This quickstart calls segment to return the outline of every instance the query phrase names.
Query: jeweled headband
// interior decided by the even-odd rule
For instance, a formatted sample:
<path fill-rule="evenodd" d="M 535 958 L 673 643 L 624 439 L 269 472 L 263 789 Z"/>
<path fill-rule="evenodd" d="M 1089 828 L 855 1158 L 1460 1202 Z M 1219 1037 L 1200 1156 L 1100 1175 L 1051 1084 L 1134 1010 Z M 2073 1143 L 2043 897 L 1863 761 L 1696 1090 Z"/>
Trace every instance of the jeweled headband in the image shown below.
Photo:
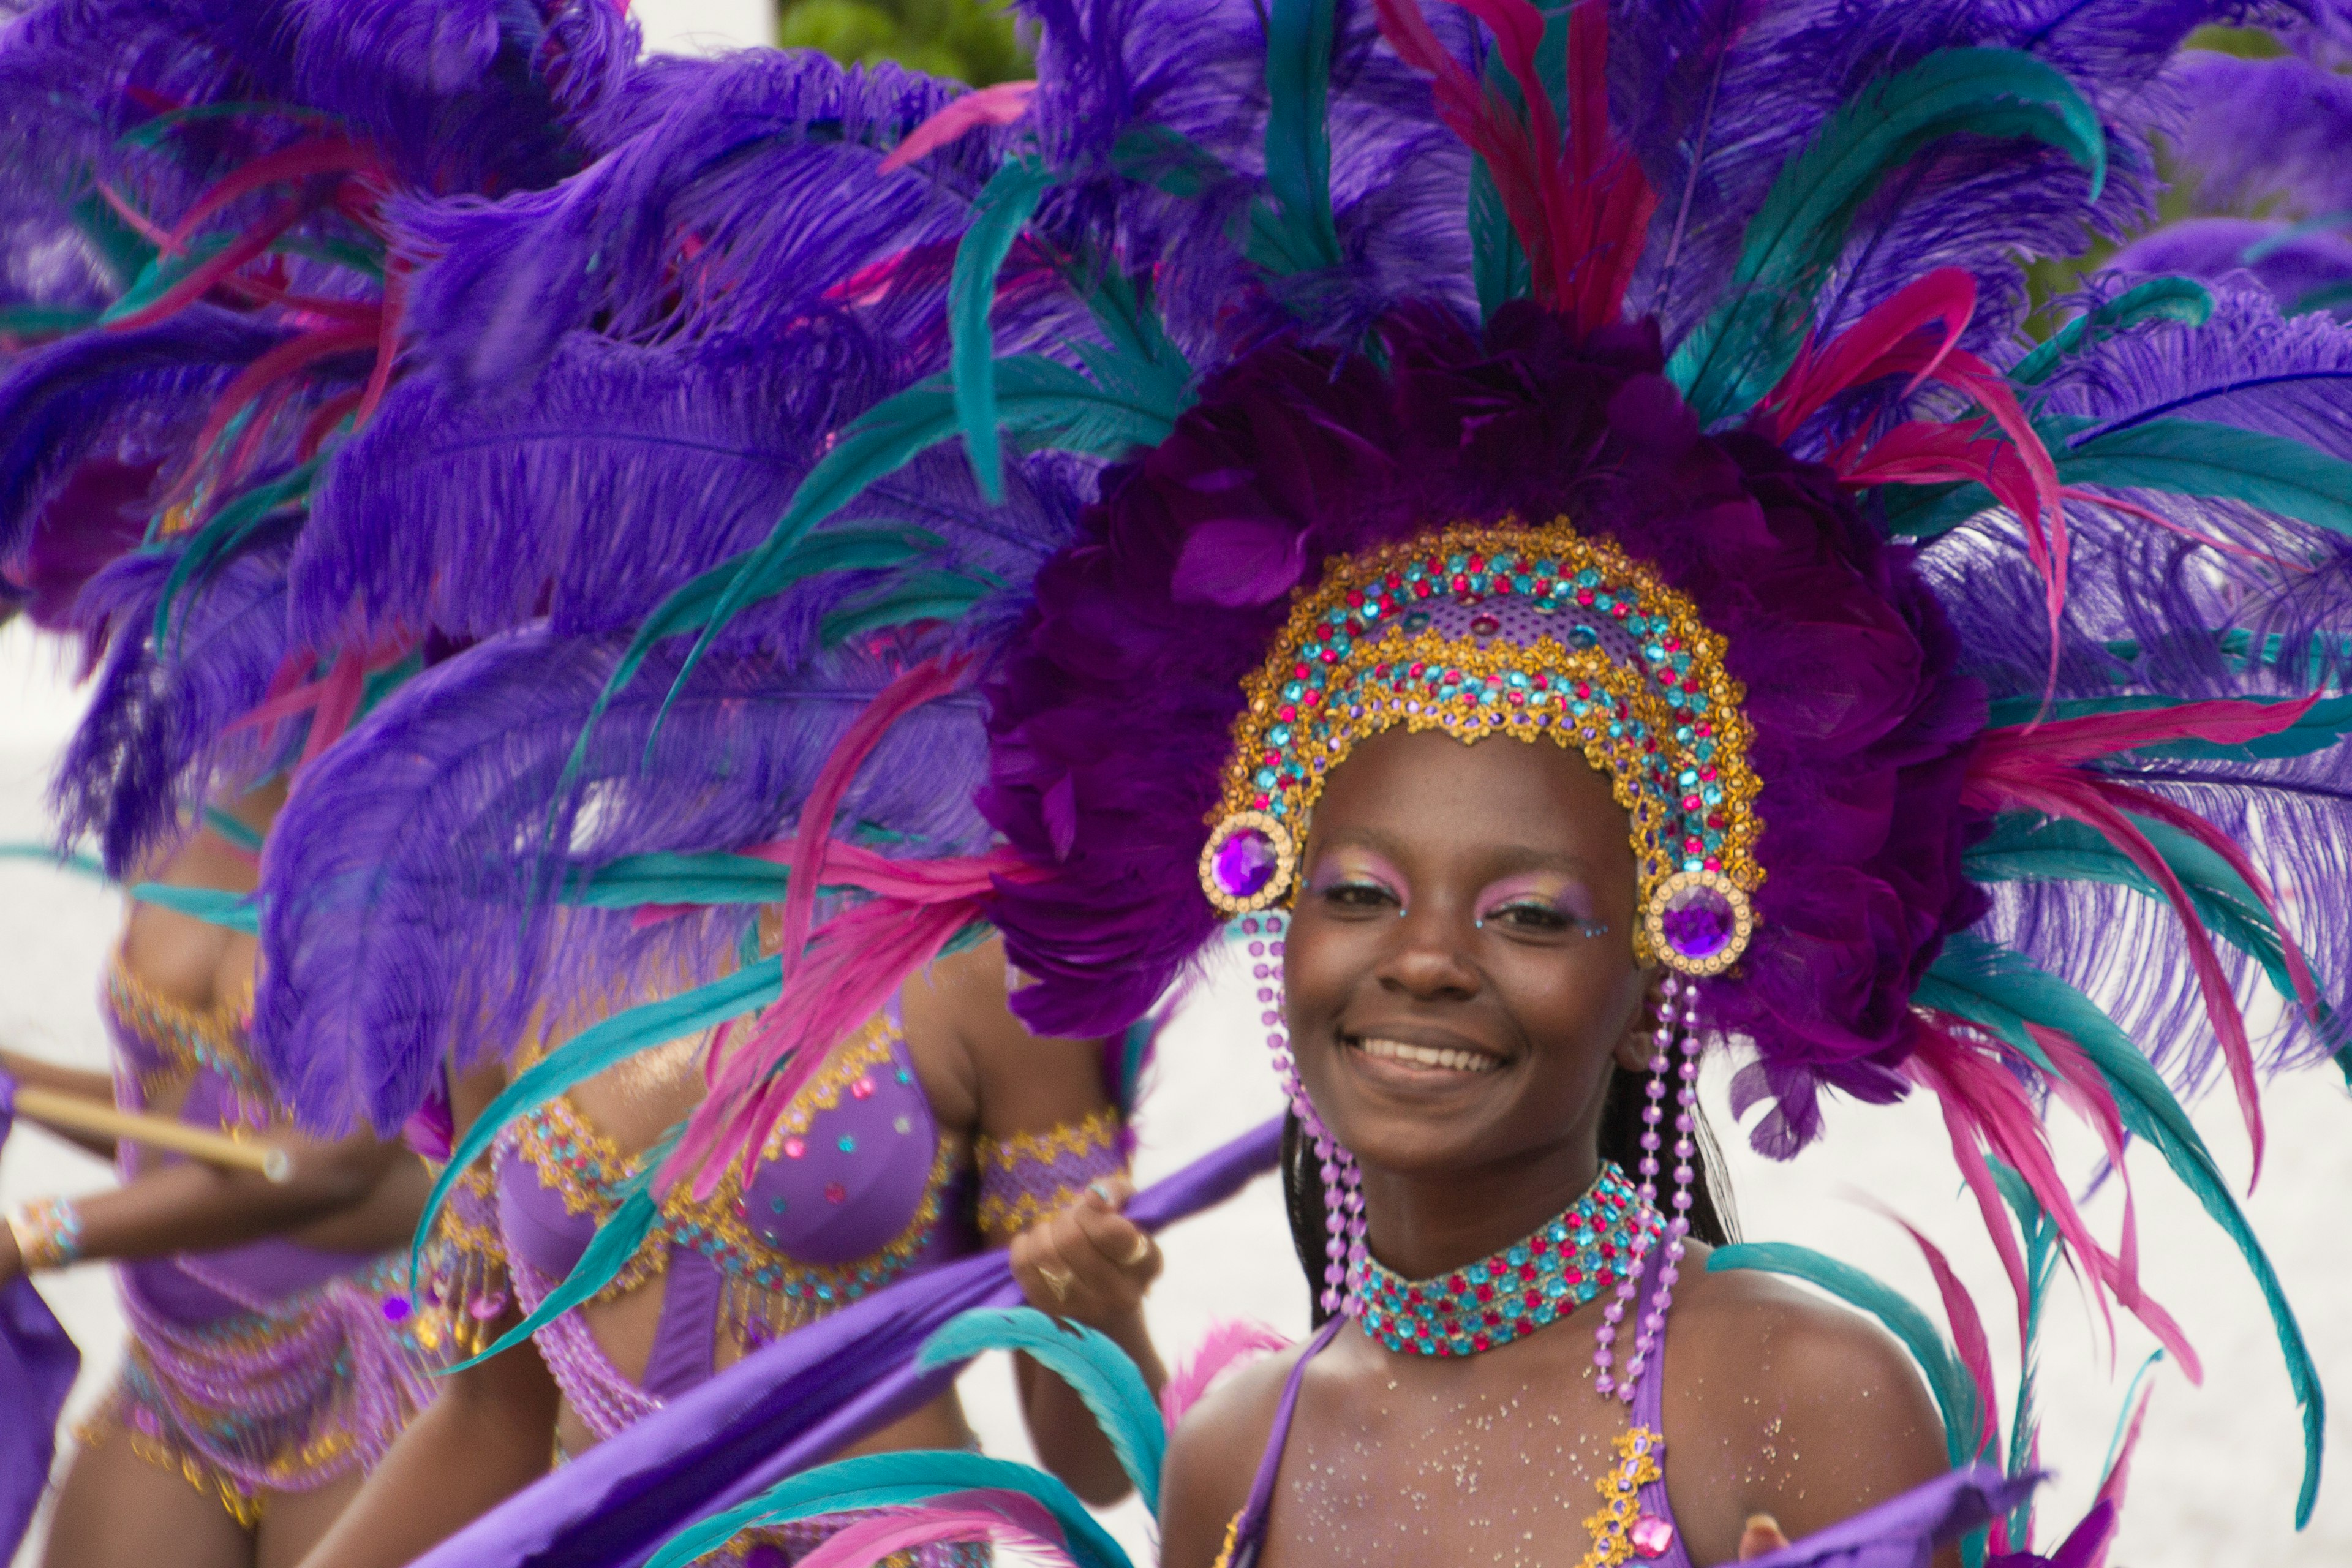
<path fill-rule="evenodd" d="M 1530 741 L 1542 734 L 1582 752 L 1631 816 L 1643 909 L 1635 954 L 1693 975 L 1719 973 L 1738 959 L 1752 934 L 1759 785 L 1748 762 L 1752 731 L 1740 708 L 1745 689 L 1723 669 L 1724 641 L 1702 623 L 1690 601 L 1608 541 L 1583 539 L 1563 520 L 1540 527 L 1461 527 L 1329 563 L 1318 588 L 1298 597 L 1265 663 L 1249 679 L 1211 837 L 1200 860 L 1201 881 L 1212 902 L 1229 915 L 1267 909 L 1290 897 L 1310 814 L 1328 773 L 1360 740 L 1401 724 L 1412 731 L 1440 728 L 1467 742 L 1499 733 Z"/>

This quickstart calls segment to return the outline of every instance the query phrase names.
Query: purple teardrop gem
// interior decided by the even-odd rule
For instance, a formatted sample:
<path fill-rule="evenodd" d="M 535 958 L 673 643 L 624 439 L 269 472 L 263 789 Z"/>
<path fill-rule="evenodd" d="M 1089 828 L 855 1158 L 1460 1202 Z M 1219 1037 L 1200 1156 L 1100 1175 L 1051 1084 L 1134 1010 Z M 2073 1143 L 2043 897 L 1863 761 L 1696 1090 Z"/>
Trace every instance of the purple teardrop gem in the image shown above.
<path fill-rule="evenodd" d="M 1682 888 L 1673 894 L 1660 922 L 1666 943 L 1677 955 L 1698 962 L 1721 953 L 1732 939 L 1737 921 L 1729 900 L 1717 889 L 1701 884 Z"/>
<path fill-rule="evenodd" d="M 1257 895 L 1270 883 L 1280 861 L 1272 839 L 1261 829 L 1252 826 L 1236 830 L 1219 846 L 1213 859 L 1213 871 L 1219 886 L 1232 899 L 1244 901 Z"/>

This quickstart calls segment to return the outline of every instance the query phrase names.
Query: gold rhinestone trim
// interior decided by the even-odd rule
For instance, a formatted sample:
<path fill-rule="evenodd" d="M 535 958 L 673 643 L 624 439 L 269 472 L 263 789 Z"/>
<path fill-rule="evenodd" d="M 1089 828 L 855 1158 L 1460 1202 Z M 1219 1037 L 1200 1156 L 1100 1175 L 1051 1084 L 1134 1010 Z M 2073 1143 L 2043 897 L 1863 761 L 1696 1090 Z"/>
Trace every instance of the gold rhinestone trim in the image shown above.
<path fill-rule="evenodd" d="M 1630 813 L 1643 910 L 1652 908 L 1661 885 L 1696 858 L 1713 861 L 1745 907 L 1764 875 L 1754 856 L 1763 825 L 1754 806 L 1761 787 L 1748 762 L 1754 732 L 1742 710 L 1746 689 L 1724 670 L 1725 640 L 1704 625 L 1692 601 L 1609 540 L 1580 537 L 1564 519 L 1538 528 L 1464 526 L 1328 563 L 1319 585 L 1295 595 L 1289 617 L 1263 666 L 1247 679 L 1218 807 L 1208 816 L 1217 844 L 1235 819 L 1265 813 L 1300 845 L 1327 776 L 1360 741 L 1391 728 L 1442 729 L 1467 742 L 1504 733 L 1527 742 L 1546 734 L 1611 778 L 1616 801 Z M 1616 662 L 1602 645 L 1576 647 L 1549 637 L 1528 644 L 1409 630 L 1412 606 L 1431 598 L 1465 599 L 1448 584 L 1417 599 L 1409 572 L 1433 558 L 1495 558 L 1555 562 L 1554 582 L 1591 584 L 1629 616 L 1559 603 L 1563 634 L 1578 616 L 1647 622 L 1644 641 L 1669 651 L 1647 671 Z M 1697 857 L 1671 837 L 1690 809 L 1672 791 L 1699 787 L 1717 792 L 1699 810 L 1720 839 Z M 1337 622 L 1386 595 L 1392 603 L 1360 638 L 1333 637 Z M 1278 874 L 1255 907 L 1279 902 L 1294 883 Z M 1660 956 L 1646 922 L 1633 942 L 1644 963 Z M 1459 674 L 1437 696 L 1415 670 Z M 1203 889 L 1218 896 L 1203 855 Z M 1704 777 L 1702 787 L 1679 783 L 1685 773 Z M 1661 676 L 1675 671 L 1671 696 Z"/>
<path fill-rule="evenodd" d="M 1639 1493 L 1642 1487 L 1659 1480 L 1662 1473 L 1657 1461 L 1664 1446 L 1661 1435 L 1638 1426 L 1615 1438 L 1616 1460 L 1593 1483 L 1601 1499 L 1601 1509 L 1582 1521 L 1593 1542 L 1578 1568 L 1619 1568 L 1634 1554 L 1630 1531 L 1640 1515 Z"/>

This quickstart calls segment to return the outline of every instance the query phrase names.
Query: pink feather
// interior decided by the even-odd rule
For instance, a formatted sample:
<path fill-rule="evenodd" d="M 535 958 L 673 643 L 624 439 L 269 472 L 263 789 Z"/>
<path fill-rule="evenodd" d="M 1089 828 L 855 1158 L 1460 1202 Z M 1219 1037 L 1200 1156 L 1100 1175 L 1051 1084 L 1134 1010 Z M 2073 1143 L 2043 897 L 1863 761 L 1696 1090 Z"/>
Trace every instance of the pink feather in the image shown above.
<path fill-rule="evenodd" d="M 286 201 L 257 221 L 220 252 L 196 267 L 149 304 L 107 323 L 111 331 L 128 331 L 152 324 L 173 314 L 264 252 L 303 215 L 303 204 Z"/>
<path fill-rule="evenodd" d="M 943 107 L 911 132 L 878 165 L 877 174 L 887 174 L 981 127 L 1012 124 L 1024 116 L 1037 84 L 1033 80 L 1006 81 L 971 91 Z"/>
<path fill-rule="evenodd" d="M 1005 850 L 975 858 L 920 862 L 890 860 L 856 847 L 827 841 L 827 858 L 811 882 L 856 887 L 877 896 L 828 921 L 807 946 L 802 962 L 788 971 L 780 995 L 740 1042 L 711 1054 L 709 1095 L 696 1110 L 659 1178 L 665 1184 L 692 1171 L 698 1195 L 707 1195 L 736 1154 L 762 1147 L 776 1121 L 835 1045 L 889 1002 L 908 975 L 932 961 L 956 933 L 980 916 L 999 881 L 1041 874 Z"/>
<path fill-rule="evenodd" d="M 1979 1401 L 1979 1429 L 1977 1434 L 1978 1454 L 1998 1454 L 1999 1403 L 1988 1336 L 1971 1299 L 1953 1271 L 1946 1256 L 1930 1239 L 1885 1205 L 1873 1205 L 1904 1229 L 1919 1248 L 1936 1281 L 1957 1350 L 1978 1391 Z"/>
<path fill-rule="evenodd" d="M 2140 1289 L 2137 1279 L 2093 1238 L 2052 1158 L 2040 1120 L 2023 1089 L 1990 1042 L 1979 1045 L 1971 1025 L 1946 1015 L 1930 1014 L 1920 1044 L 1903 1069 L 1937 1094 L 1965 1178 L 1975 1195 L 2018 1295 L 2021 1340 L 2029 1298 L 2025 1271 L 2008 1217 L 1977 1144 L 1979 1138 L 2025 1180 L 2060 1230 L 2071 1258 L 2085 1271 L 2111 1334 L 2110 1297 L 2140 1320 L 2179 1363 L 2193 1383 L 2201 1380 L 2201 1364 L 2171 1315 Z"/>
<path fill-rule="evenodd" d="M 2192 738 L 2225 744 L 2242 743 L 2293 727 L 2316 697 L 2270 705 L 2224 699 L 2166 709 L 2117 712 L 1989 731 L 1971 761 L 1962 796 L 1964 804 L 1985 810 L 2027 810 L 2081 822 L 2099 832 L 2159 888 L 2182 925 L 2196 977 L 2231 1075 L 2252 1149 L 2252 1185 L 2259 1177 L 2265 1144 L 2257 1077 L 2244 1019 L 2210 934 L 2169 865 L 2129 818 L 2131 814 L 2146 816 L 2189 835 L 2228 862 L 2261 902 L 2280 934 L 2284 959 L 2299 998 L 2306 1007 L 2316 1005 L 2316 986 L 2266 883 L 2242 849 L 2200 817 L 2170 801 L 2079 765 L 2134 747 Z"/>
<path fill-rule="evenodd" d="M 1835 395 L 1893 372 L 1885 363 L 1891 353 L 1933 321 L 1943 327 L 1935 353 L 1916 367 L 1904 394 L 1907 396 L 1931 377 L 1955 347 L 1973 315 L 1978 289 L 1973 275 L 1960 268 L 1939 268 L 1912 282 L 1873 309 L 1822 347 L 1808 344 L 1759 411 L 1768 422 L 1763 433 L 1783 442 L 1809 417 Z"/>
<path fill-rule="evenodd" d="M 322 174 L 382 173 L 382 161 L 373 153 L 338 135 L 310 139 L 256 158 L 214 184 L 200 195 L 164 238 L 161 247 L 167 254 L 178 254 L 204 221 L 239 198 L 271 184 L 306 180 Z"/>
<path fill-rule="evenodd" d="M 1656 201 L 1630 151 L 1609 129 L 1605 68 L 1608 45 L 1606 7 L 1597 0 L 1580 0 L 1570 12 L 1567 144 L 1535 60 L 1544 16 L 1528 0 L 1456 0 L 1494 32 L 1502 61 L 1520 90 L 1524 111 L 1481 88 L 1436 37 L 1414 0 L 1375 0 L 1381 31 L 1402 59 L 1432 76 L 1436 106 L 1443 121 L 1486 161 L 1509 220 L 1528 258 L 1535 297 L 1588 333 L 1617 320 Z"/>
<path fill-rule="evenodd" d="M 1048 1564 L 1069 1568 L 1071 1561 L 1055 1531 L 1043 1537 L 1013 1523 L 1004 1514 L 986 1505 L 971 1504 L 961 1506 L 931 1506 L 882 1510 L 855 1518 L 795 1563 L 797 1568 L 872 1568 L 889 1557 L 927 1546 L 961 1542 L 997 1542 L 1014 1545 Z"/>
<path fill-rule="evenodd" d="M 1172 1433 L 1186 1413 L 1206 1394 L 1216 1379 L 1245 1359 L 1286 1348 L 1290 1342 L 1267 1325 L 1250 1319 L 1221 1319 L 1213 1321 L 1202 1342 L 1179 1364 L 1162 1389 L 1160 1402 L 1165 1426 Z"/>
<path fill-rule="evenodd" d="M 2154 1391 L 2152 1384 L 2142 1391 L 2124 1438 L 2102 1482 L 2095 1501 L 2107 1506 L 2115 1513 L 2119 1513 L 2128 1487 L 2130 1468 Z M 2109 1539 L 2102 1541 L 2086 1568 L 2104 1568 L 2112 1536 L 2111 1522 Z"/>
<path fill-rule="evenodd" d="M 791 874 L 782 910 L 779 947 L 787 978 L 800 962 L 813 913 L 820 865 L 824 859 L 834 817 L 859 767 L 898 718 L 960 686 L 971 662 L 970 655 L 929 659 L 899 674 L 861 710 L 829 754 L 803 805 L 789 865 Z"/>

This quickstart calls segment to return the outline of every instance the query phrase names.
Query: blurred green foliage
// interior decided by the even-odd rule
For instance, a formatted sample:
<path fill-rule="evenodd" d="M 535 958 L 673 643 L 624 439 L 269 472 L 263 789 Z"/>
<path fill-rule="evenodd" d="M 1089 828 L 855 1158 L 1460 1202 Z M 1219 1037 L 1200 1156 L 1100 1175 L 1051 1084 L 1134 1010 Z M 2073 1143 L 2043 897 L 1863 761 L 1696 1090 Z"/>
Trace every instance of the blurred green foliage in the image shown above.
<path fill-rule="evenodd" d="M 2048 308 L 2080 289 L 2082 279 L 2099 270 L 2134 234 L 2118 242 L 2091 239 L 2083 254 L 2063 260 L 2045 258 L 2028 265 L 2027 277 L 2032 314 L 2027 322 L 2028 334 L 2038 341 L 2055 329 L 2061 319 Z M 2192 33 L 2182 47 L 2228 54 L 2246 58 L 2271 58 L 2289 52 L 2277 37 L 2262 29 L 2208 26 Z M 2159 142 L 2157 150 L 2159 176 L 2165 181 L 2155 215 L 2139 233 L 2204 213 L 2193 182 L 2179 181 L 2164 145 Z"/>
<path fill-rule="evenodd" d="M 873 64 L 887 59 L 937 76 L 953 78 L 976 87 L 1031 76 L 1031 60 L 1016 35 L 1012 16 L 999 5 L 987 0 L 780 0 L 777 42 L 785 47 L 815 48 L 846 62 Z"/>

